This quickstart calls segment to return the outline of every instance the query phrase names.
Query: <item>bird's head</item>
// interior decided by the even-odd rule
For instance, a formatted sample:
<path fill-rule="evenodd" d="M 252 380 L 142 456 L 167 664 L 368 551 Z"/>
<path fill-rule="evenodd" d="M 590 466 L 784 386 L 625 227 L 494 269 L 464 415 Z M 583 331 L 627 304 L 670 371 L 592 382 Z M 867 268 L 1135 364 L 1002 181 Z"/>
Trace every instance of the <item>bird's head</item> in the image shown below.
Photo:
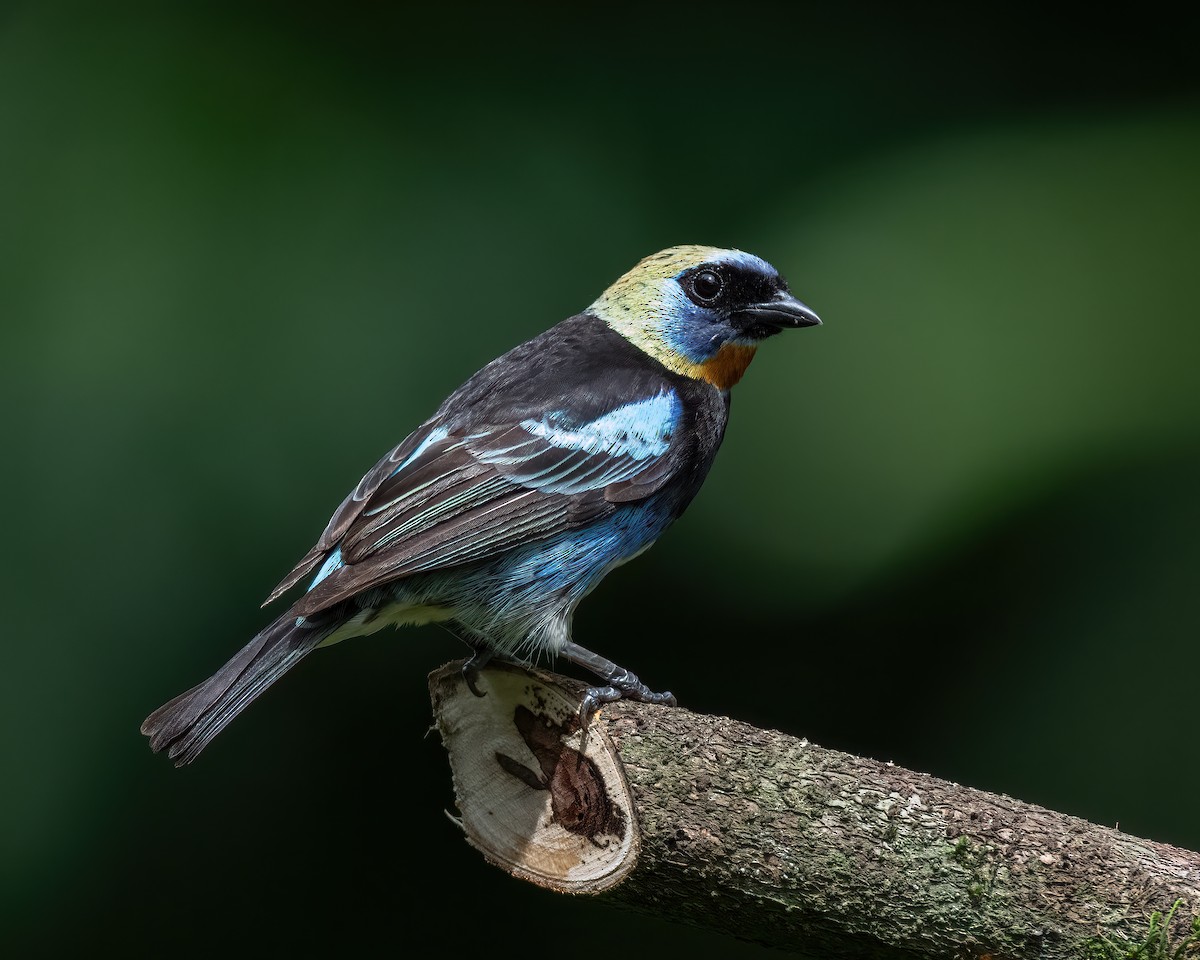
<path fill-rule="evenodd" d="M 615 282 L 588 309 L 625 338 L 675 372 L 706 381 L 725 391 L 740 379 L 760 342 L 784 329 L 821 324 L 816 314 L 788 292 L 787 284 L 775 268 L 762 259 L 741 251 L 694 245 L 672 247 L 645 258 Z"/>

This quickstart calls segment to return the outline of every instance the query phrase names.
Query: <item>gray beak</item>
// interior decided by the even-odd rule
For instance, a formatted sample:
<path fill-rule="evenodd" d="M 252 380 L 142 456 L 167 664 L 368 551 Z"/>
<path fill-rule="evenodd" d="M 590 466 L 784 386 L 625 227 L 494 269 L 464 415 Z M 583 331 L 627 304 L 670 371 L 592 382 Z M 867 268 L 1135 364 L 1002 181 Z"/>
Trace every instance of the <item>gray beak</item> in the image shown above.
<path fill-rule="evenodd" d="M 751 305 L 735 312 L 733 318 L 749 337 L 756 338 L 764 338 L 775 334 L 786 328 L 797 328 L 821 325 L 822 321 L 812 309 L 788 293 L 780 292 L 769 301 Z"/>

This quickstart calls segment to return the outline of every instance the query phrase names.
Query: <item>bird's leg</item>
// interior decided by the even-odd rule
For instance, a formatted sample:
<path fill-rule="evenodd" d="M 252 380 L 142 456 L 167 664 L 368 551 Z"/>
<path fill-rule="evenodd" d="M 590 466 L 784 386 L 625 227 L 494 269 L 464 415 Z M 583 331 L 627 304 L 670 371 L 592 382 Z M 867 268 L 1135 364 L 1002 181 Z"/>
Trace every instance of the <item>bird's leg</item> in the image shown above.
<path fill-rule="evenodd" d="M 492 648 L 473 647 L 473 656 L 462 666 L 462 677 L 471 692 L 477 697 L 484 697 L 484 693 L 477 688 L 476 683 L 479 671 L 489 663 L 494 656 L 495 652 Z"/>
<path fill-rule="evenodd" d="M 607 681 L 607 686 L 589 688 L 582 700 L 579 711 L 582 734 L 585 739 L 592 715 L 603 704 L 626 698 L 648 703 L 675 706 L 677 699 L 669 692 L 653 692 L 633 673 L 600 656 L 568 640 L 559 652 L 560 656 L 592 672 Z"/>

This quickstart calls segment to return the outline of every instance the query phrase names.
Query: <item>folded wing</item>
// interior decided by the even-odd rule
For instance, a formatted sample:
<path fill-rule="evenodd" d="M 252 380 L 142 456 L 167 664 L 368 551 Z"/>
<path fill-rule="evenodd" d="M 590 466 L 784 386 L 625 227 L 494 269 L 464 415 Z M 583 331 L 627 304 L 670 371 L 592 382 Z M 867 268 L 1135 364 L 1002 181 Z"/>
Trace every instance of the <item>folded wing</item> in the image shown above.
<path fill-rule="evenodd" d="M 473 425 L 453 430 L 434 423 L 425 425 L 379 462 L 338 509 L 317 544 L 273 592 L 272 599 L 320 568 L 314 583 L 296 607 L 297 614 L 307 616 L 388 581 L 415 574 L 481 561 L 522 545 L 597 521 L 624 503 L 652 496 L 673 474 L 678 454 L 682 405 L 673 390 L 663 389 L 659 393 L 621 405 L 583 422 L 560 410 L 508 424 Z"/>

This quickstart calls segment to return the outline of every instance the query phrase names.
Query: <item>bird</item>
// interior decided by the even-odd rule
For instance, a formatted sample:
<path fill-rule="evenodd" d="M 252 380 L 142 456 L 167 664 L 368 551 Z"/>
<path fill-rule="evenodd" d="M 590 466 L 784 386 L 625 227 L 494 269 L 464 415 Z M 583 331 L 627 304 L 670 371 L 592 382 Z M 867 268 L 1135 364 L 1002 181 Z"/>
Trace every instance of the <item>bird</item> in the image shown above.
<path fill-rule="evenodd" d="M 316 543 L 270 593 L 263 607 L 309 580 L 296 600 L 208 679 L 157 708 L 140 727 L 155 752 L 165 751 L 178 767 L 189 763 L 259 695 L 316 649 L 393 626 L 441 623 L 468 643 L 473 653 L 463 670 L 473 693 L 478 670 L 493 656 L 528 664 L 542 657 L 561 658 L 600 678 L 581 699 L 583 723 L 603 704 L 623 698 L 675 706 L 672 693 L 651 691 L 636 674 L 572 641 L 575 609 L 607 573 L 645 551 L 681 515 L 700 489 L 723 440 L 730 411 L 730 390 L 739 382 L 762 342 L 786 329 L 821 325 L 819 316 L 791 293 L 781 274 L 767 261 L 741 250 L 683 244 L 647 256 L 609 286 L 590 306 L 488 363 L 456 389 L 434 413 L 368 471 L 332 515 Z"/>

